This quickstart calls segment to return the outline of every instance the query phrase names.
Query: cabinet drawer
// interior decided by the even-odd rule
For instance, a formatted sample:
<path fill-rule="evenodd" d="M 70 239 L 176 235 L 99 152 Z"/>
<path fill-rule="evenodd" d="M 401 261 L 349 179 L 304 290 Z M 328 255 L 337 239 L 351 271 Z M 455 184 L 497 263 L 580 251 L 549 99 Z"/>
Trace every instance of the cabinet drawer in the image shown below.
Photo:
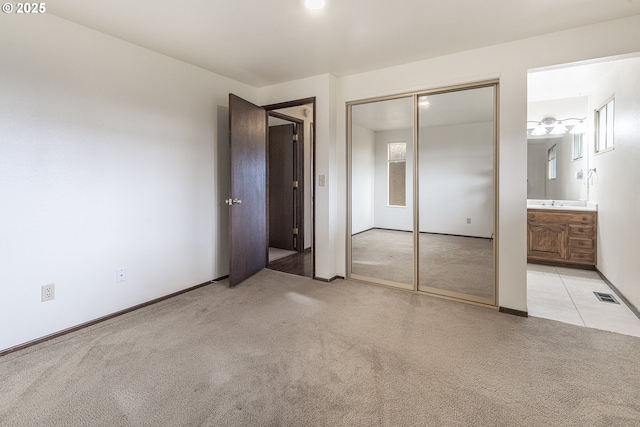
<path fill-rule="evenodd" d="M 590 213 L 579 213 L 574 215 L 572 219 L 572 222 L 576 222 L 576 223 L 592 225 L 595 224 L 596 214 L 594 213 L 588 212 Z"/>
<path fill-rule="evenodd" d="M 568 260 L 572 262 L 588 264 L 596 264 L 595 254 L 595 250 L 586 250 L 572 249 L 570 251 Z"/>
<path fill-rule="evenodd" d="M 569 224 L 569 236 L 581 236 L 587 238 L 592 238 L 594 235 L 594 227 L 589 225 L 581 225 Z"/>
<path fill-rule="evenodd" d="M 587 238 L 571 237 L 569 239 L 569 246 L 570 248 L 581 249 L 593 249 L 594 247 L 594 241 L 595 240 Z"/>
<path fill-rule="evenodd" d="M 531 209 L 527 209 L 527 217 L 528 221 L 538 223 L 544 222 L 544 223 L 548 222 L 559 223 L 559 222 L 587 225 L 595 225 L 597 214 L 594 212 L 580 212 L 557 210 L 553 211 L 549 210 Z"/>

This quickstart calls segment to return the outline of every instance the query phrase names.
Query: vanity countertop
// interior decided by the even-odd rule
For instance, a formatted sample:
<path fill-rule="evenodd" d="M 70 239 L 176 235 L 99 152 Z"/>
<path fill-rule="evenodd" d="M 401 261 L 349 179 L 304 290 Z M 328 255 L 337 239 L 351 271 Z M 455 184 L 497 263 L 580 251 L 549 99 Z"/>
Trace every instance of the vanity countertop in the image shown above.
<path fill-rule="evenodd" d="M 532 199 L 527 199 L 527 208 L 530 209 L 559 210 L 582 211 L 597 211 L 598 204 L 596 202 L 586 201 L 549 200 Z"/>

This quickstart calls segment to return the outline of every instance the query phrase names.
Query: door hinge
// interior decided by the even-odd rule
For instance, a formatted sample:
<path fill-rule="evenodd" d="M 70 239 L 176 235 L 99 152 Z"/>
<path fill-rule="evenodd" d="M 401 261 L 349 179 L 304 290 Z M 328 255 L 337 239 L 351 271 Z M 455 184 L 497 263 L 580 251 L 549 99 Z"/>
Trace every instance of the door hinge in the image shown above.
<path fill-rule="evenodd" d="M 296 142 L 298 141 L 298 134 L 293 134 L 293 141 Z"/>
<path fill-rule="evenodd" d="M 299 231 L 297 227 L 295 228 L 293 228 L 293 233 L 294 235 L 298 235 L 299 233 Z"/>
<path fill-rule="evenodd" d="M 299 186 L 299 182 L 300 181 L 296 180 L 294 181 L 293 182 L 293 188 L 298 188 Z"/>

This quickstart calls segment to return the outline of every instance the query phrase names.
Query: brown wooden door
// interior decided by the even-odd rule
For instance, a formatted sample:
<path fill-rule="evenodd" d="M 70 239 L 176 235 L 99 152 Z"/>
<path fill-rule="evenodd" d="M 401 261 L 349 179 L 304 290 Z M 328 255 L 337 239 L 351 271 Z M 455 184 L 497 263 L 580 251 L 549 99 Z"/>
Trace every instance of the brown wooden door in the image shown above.
<path fill-rule="evenodd" d="M 229 98 L 230 159 L 230 197 L 227 201 L 230 212 L 230 251 L 229 286 L 235 286 L 267 266 L 268 257 L 266 213 L 266 151 L 267 117 L 265 110 L 230 93 Z"/>
<path fill-rule="evenodd" d="M 293 183 L 295 179 L 294 165 L 295 161 L 294 144 L 294 136 L 295 128 L 293 124 L 269 126 L 269 211 L 269 246 L 289 250 L 295 250 L 295 238 L 294 234 L 295 222 L 295 191 Z"/>

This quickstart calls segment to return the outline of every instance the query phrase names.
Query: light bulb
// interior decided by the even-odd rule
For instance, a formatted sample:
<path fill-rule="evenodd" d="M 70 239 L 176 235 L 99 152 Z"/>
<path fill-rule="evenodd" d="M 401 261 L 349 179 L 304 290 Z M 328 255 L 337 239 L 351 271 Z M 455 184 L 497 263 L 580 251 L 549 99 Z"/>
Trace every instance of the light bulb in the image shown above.
<path fill-rule="evenodd" d="M 580 120 L 580 122 L 574 126 L 570 132 L 572 134 L 582 134 L 586 133 L 587 129 L 587 127 L 583 120 Z"/>
<path fill-rule="evenodd" d="M 318 10 L 324 8 L 326 4 L 326 0 L 304 0 L 304 5 L 307 9 L 314 10 Z"/>
<path fill-rule="evenodd" d="M 567 128 L 562 123 L 562 121 L 558 121 L 556 125 L 555 125 L 550 133 L 554 135 L 556 135 L 563 134 L 567 132 Z"/>
<path fill-rule="evenodd" d="M 546 127 L 540 122 L 535 126 L 535 127 L 531 133 L 532 136 L 539 136 L 546 135 L 547 133 Z"/>

